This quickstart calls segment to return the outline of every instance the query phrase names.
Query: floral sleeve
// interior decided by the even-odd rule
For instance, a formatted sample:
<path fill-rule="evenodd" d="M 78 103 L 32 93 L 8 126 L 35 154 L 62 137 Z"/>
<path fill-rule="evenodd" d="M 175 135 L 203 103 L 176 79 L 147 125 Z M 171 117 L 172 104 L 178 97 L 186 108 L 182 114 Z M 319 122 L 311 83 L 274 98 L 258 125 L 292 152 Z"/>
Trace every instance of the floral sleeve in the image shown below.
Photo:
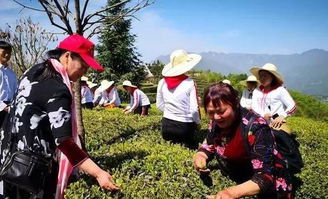
<path fill-rule="evenodd" d="M 63 141 L 68 138 L 72 137 L 71 112 L 71 102 L 72 98 L 71 95 L 66 87 L 61 87 L 56 89 L 46 103 L 46 111 L 49 118 L 50 126 L 55 142 L 57 146 Z"/>
<path fill-rule="evenodd" d="M 209 129 L 210 130 L 201 146 L 200 146 L 198 151 L 204 152 L 208 157 L 209 160 L 213 159 L 215 155 L 216 149 L 214 145 L 215 133 L 215 125 L 213 124 L 210 126 L 214 127 Z"/>
<path fill-rule="evenodd" d="M 250 152 L 251 162 L 254 170 L 254 174 L 251 179 L 254 182 L 258 184 L 262 192 L 266 192 L 269 188 L 273 187 L 273 183 L 274 179 L 273 177 L 274 169 L 274 152 L 273 154 L 274 146 L 274 139 L 269 127 L 265 123 L 263 118 L 260 117 L 254 121 L 248 134 L 248 139 L 250 147 Z"/>

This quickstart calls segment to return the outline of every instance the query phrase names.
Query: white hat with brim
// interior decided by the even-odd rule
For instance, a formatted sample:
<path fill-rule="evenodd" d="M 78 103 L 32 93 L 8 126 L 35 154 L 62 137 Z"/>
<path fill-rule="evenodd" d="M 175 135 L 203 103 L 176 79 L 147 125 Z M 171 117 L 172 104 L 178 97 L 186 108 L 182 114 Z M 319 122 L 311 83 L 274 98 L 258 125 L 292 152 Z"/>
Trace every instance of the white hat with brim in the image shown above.
<path fill-rule="evenodd" d="M 247 79 L 240 82 L 242 84 L 245 86 L 246 86 L 248 82 L 254 82 L 258 84 L 259 82 L 255 75 L 251 75 L 247 77 Z"/>
<path fill-rule="evenodd" d="M 259 78 L 259 72 L 262 70 L 266 71 L 274 75 L 278 81 L 282 84 L 284 81 L 282 75 L 277 71 L 277 67 L 273 64 L 269 63 L 267 63 L 261 67 L 254 67 L 250 69 L 250 71 L 258 80 Z"/>
<path fill-rule="evenodd" d="M 88 81 L 88 77 L 84 76 L 82 76 L 81 79 L 81 81 Z"/>
<path fill-rule="evenodd" d="M 90 81 L 87 81 L 87 84 L 90 89 L 95 87 L 96 85 L 97 87 L 97 84 Z"/>
<path fill-rule="evenodd" d="M 102 80 L 99 89 L 98 87 L 99 91 L 103 92 L 104 91 L 114 84 L 114 81 L 103 80 L 103 82 Z"/>
<path fill-rule="evenodd" d="M 221 82 L 231 85 L 231 81 L 227 79 L 225 79 Z"/>
<path fill-rule="evenodd" d="M 123 87 L 126 86 L 130 87 L 137 88 L 137 86 L 133 85 L 132 84 L 129 80 L 125 80 L 122 85 Z"/>
<path fill-rule="evenodd" d="M 181 75 L 192 69 L 194 66 L 198 64 L 201 59 L 201 56 L 197 54 L 188 54 L 186 51 L 182 50 L 175 50 L 175 51 L 171 53 L 170 58 L 170 63 L 169 63 L 163 67 L 162 74 L 165 77 L 172 77 L 176 76 Z"/>

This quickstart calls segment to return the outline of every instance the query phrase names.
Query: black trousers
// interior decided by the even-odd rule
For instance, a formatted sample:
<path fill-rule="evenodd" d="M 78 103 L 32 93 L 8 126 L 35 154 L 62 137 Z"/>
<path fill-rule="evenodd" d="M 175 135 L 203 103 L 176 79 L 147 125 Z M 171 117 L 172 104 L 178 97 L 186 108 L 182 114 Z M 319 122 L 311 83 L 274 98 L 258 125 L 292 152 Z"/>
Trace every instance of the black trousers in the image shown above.
<path fill-rule="evenodd" d="M 144 116 L 148 115 L 148 110 L 150 107 L 150 105 L 147 105 L 143 106 L 139 106 L 134 110 L 134 114 L 138 114 Z"/>
<path fill-rule="evenodd" d="M 91 109 L 93 109 L 93 105 L 94 106 L 92 102 L 86 102 L 88 103 L 81 104 L 82 108 Z"/>
<path fill-rule="evenodd" d="M 8 115 L 8 112 L 7 112 L 3 110 L 4 111 L 0 111 L 0 128 L 1 128 L 5 119 L 6 115 Z M 10 105 L 10 101 L 2 101 L 8 105 L 9 103 Z"/>
<path fill-rule="evenodd" d="M 1 128 L 6 116 L 8 113 L 5 111 L 0 111 L 0 128 Z"/>
<path fill-rule="evenodd" d="M 164 140 L 170 141 L 174 143 L 178 143 L 183 144 L 190 148 L 197 148 L 196 143 L 194 137 L 196 126 L 197 125 L 193 122 L 181 122 L 165 118 L 163 118 L 162 121 L 162 136 Z"/>

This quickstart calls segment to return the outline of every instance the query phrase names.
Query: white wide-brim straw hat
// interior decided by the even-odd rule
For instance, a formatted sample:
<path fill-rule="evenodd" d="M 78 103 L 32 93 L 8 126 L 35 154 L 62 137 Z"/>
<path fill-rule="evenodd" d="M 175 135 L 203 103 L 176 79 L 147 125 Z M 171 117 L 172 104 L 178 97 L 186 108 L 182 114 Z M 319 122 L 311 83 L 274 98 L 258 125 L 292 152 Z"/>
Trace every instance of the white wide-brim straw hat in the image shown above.
<path fill-rule="evenodd" d="M 102 80 L 99 88 L 99 91 L 103 92 L 104 91 L 114 84 L 114 81 Z"/>
<path fill-rule="evenodd" d="M 129 80 L 125 80 L 122 85 L 124 87 L 125 86 L 137 88 L 137 86 L 133 85 Z"/>
<path fill-rule="evenodd" d="M 97 87 L 97 84 L 90 81 L 87 81 L 87 84 L 90 89 L 95 87 L 96 85 Z"/>
<path fill-rule="evenodd" d="M 182 50 L 176 50 L 172 52 L 170 56 L 170 63 L 169 63 L 163 67 L 162 74 L 165 77 L 172 77 L 176 76 L 181 75 L 192 69 L 196 64 L 198 64 L 201 59 L 201 56 L 197 54 L 188 54 L 186 51 Z"/>
<path fill-rule="evenodd" d="M 227 79 L 225 79 L 221 82 L 231 85 L 231 81 Z"/>
<path fill-rule="evenodd" d="M 263 70 L 268 72 L 274 75 L 278 81 L 282 84 L 284 81 L 282 75 L 278 72 L 277 68 L 274 64 L 270 63 L 267 63 L 261 67 L 254 67 L 250 69 L 250 71 L 258 80 L 259 78 L 259 71 Z"/>
<path fill-rule="evenodd" d="M 247 82 L 254 82 L 258 84 L 259 82 L 257 78 L 255 77 L 257 76 L 251 75 L 249 76 L 248 76 L 246 80 L 241 81 L 241 85 L 242 83 L 245 87 L 247 84 Z"/>
<path fill-rule="evenodd" d="M 88 77 L 84 76 L 82 76 L 81 79 L 81 81 L 88 81 Z"/>

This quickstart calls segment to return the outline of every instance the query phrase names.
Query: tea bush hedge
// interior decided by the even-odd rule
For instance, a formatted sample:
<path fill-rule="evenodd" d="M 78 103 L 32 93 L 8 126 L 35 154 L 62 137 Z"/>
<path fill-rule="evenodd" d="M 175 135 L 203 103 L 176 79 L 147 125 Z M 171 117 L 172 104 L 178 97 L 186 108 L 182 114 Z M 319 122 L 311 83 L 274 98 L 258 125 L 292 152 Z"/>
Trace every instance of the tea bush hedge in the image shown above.
<path fill-rule="evenodd" d="M 70 184 L 65 194 L 65 198 L 79 199 L 90 198 L 94 199 L 99 198 L 157 198 L 161 199 L 172 198 L 194 198 L 198 199 L 207 194 L 212 194 L 234 183 L 222 175 L 217 169 L 210 174 L 213 186 L 209 185 L 210 179 L 201 180 L 199 176 L 194 170 L 192 164 L 192 156 L 196 151 L 177 144 L 172 144 L 163 140 L 160 135 L 161 113 L 152 105 L 149 117 L 142 117 L 135 115 L 122 115 L 120 108 L 84 110 L 84 122 L 86 129 L 86 146 L 93 160 L 112 173 L 115 181 L 121 188 L 121 192 L 113 193 L 101 190 L 94 179 L 84 174 L 79 180 Z M 301 150 L 305 164 L 303 171 L 298 176 L 303 182 L 297 193 L 297 198 L 327 198 L 328 178 L 328 166 L 327 162 L 328 152 L 328 123 L 300 117 L 292 117 L 287 120 L 296 132 L 301 143 Z M 203 116 L 202 123 L 202 130 L 198 132 L 197 138 L 200 142 L 204 137 L 208 120 Z M 216 162 L 212 161 L 211 167 L 216 168 Z"/>

